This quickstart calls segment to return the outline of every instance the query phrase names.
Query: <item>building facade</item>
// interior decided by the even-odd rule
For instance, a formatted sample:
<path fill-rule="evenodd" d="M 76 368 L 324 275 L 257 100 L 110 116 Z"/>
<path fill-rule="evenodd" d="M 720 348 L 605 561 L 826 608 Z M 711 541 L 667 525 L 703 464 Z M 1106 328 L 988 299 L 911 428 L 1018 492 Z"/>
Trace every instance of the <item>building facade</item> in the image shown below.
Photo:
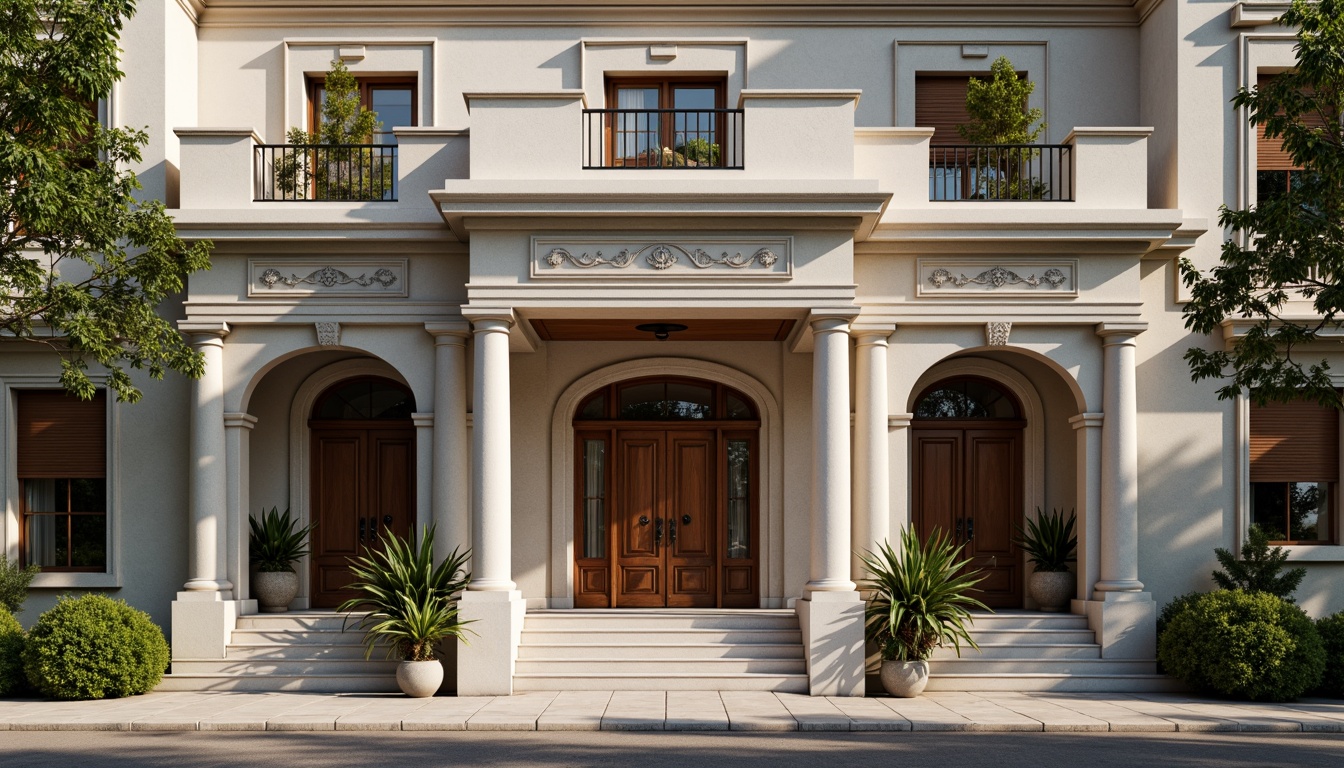
<path fill-rule="evenodd" d="M 457 651 L 459 693 L 511 693 L 526 614 L 540 610 L 795 610 L 812 693 L 862 694 L 865 662 L 857 553 L 911 526 L 952 532 L 986 572 L 984 599 L 998 609 L 1034 609 L 1013 530 L 1039 509 L 1076 510 L 1080 537 L 1073 614 L 1084 617 L 1105 659 L 1152 661 L 1157 609 L 1177 594 L 1210 587 L 1214 547 L 1236 547 L 1250 523 L 1279 521 L 1293 561 L 1309 568 L 1298 602 L 1316 616 L 1342 609 L 1337 414 L 1259 412 L 1190 381 L 1184 350 L 1230 343 L 1184 330 L 1178 257 L 1207 268 L 1219 258 L 1218 206 L 1243 204 L 1287 174 L 1228 101 L 1237 89 L 1292 66 L 1293 33 L 1272 24 L 1283 5 L 1265 0 L 818 4 L 802 2 L 663 3 L 358 3 L 143 0 L 123 39 L 125 78 L 104 106 L 110 123 L 150 128 L 141 182 L 170 207 L 182 237 L 214 241 L 213 266 L 168 310 L 207 361 L 202 379 L 147 382 L 139 405 L 102 400 L 77 412 L 56 397 L 58 361 L 23 349 L 0 356 L 5 401 L 5 552 L 41 565 L 28 618 L 65 591 L 110 590 L 170 628 L 175 660 L 222 658 L 240 617 L 251 613 L 246 517 L 276 505 L 317 524 L 295 609 L 332 609 L 345 595 L 345 558 L 382 534 L 435 525 L 437 547 L 471 546 L 473 581 L 461 604 L 477 636 Z M 968 147 L 956 134 L 968 76 L 984 76 L 1000 56 L 1036 86 L 1029 100 L 1047 123 L 1039 148 Z M 384 126 L 366 147 L 285 148 L 289 128 L 313 128 L 331 62 L 346 65 Z M 23 425 L 45 417 L 92 447 L 41 453 Z M 1273 463 L 1280 441 L 1318 460 Z"/>

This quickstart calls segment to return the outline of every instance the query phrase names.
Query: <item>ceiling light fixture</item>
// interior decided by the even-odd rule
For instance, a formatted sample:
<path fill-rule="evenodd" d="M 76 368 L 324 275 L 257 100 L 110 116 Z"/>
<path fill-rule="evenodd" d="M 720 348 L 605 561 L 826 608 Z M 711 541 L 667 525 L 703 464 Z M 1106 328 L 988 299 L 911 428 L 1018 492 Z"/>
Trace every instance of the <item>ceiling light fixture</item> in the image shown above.
<path fill-rule="evenodd" d="M 668 339 L 671 333 L 683 331 L 687 330 L 687 326 L 682 324 L 672 323 L 648 323 L 636 325 L 636 330 L 646 332 L 652 333 L 657 340 L 664 341 Z"/>

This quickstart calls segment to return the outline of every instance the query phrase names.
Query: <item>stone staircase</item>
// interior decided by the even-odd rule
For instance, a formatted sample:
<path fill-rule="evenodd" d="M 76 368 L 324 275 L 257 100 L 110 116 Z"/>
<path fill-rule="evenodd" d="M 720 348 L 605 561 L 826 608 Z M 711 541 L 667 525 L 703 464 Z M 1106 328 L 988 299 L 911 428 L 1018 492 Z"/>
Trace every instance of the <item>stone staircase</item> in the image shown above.
<path fill-rule="evenodd" d="M 376 649 L 370 661 L 364 659 L 363 632 L 353 629 L 342 632 L 345 616 L 328 611 L 292 611 L 278 614 L 252 614 L 240 616 L 223 659 L 173 659 L 171 671 L 158 686 L 158 691 L 226 691 L 395 692 L 399 690 L 395 678 L 396 661 L 385 661 L 383 648 Z"/>
<path fill-rule="evenodd" d="M 611 610 L 541 610 L 526 613 L 514 679 L 514 691 L 587 690 L 751 690 L 807 693 L 808 686 L 798 618 L 792 610 L 676 609 L 619 609 Z"/>
<path fill-rule="evenodd" d="M 1156 660 L 1104 659 L 1084 616 L 1023 611 L 1002 611 L 993 614 L 974 612 L 971 633 L 981 652 L 963 646 L 960 659 L 952 648 L 938 648 L 930 662 L 930 678 L 927 691 L 1040 691 L 1127 692 L 1173 690 L 1176 684 L 1169 678 L 1156 674 Z"/>

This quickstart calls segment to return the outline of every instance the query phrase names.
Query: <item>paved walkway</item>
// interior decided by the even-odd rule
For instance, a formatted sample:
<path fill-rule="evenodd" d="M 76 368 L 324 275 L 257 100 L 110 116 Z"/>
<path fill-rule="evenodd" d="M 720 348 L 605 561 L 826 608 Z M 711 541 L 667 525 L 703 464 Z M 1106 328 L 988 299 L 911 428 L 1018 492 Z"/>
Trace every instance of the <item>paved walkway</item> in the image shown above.
<path fill-rule="evenodd" d="M 272 693 L 156 693 L 123 699 L 77 702 L 0 699 L 0 730 L 267 730 L 272 731 L 423 730 L 890 731 L 1106 731 L 1147 732 L 1200 731 L 1344 732 L 1344 701 L 1315 700 L 1286 704 L 1248 704 L 1165 694 L 982 693 L 927 693 L 918 699 L 816 697 L 762 692 L 721 692 L 571 691 L 521 694 L 510 697 L 443 697 L 412 699 L 396 695 Z"/>

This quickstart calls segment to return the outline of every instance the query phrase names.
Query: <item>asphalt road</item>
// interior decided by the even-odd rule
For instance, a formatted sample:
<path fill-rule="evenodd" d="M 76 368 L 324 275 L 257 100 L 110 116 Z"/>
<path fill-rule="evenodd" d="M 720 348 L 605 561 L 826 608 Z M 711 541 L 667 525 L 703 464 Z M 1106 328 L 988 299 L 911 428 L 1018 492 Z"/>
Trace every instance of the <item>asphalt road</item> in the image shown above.
<path fill-rule="evenodd" d="M 31 732 L 0 732 L 0 764 L 3 768 L 98 766 L 161 766 L 177 768 L 216 766 L 415 766 L 522 766 L 548 768 L 555 766 L 738 766 L 832 768 L 844 765 L 955 768 L 1025 766 L 1034 768 L 1124 766 L 1205 766 L 1227 768 L 1242 766 L 1344 766 L 1344 734 L 1196 733 L 1148 734 L 1098 733 L 1072 734 L 1010 733 L 733 733 L 711 734 L 528 732 L 383 733 Z"/>

